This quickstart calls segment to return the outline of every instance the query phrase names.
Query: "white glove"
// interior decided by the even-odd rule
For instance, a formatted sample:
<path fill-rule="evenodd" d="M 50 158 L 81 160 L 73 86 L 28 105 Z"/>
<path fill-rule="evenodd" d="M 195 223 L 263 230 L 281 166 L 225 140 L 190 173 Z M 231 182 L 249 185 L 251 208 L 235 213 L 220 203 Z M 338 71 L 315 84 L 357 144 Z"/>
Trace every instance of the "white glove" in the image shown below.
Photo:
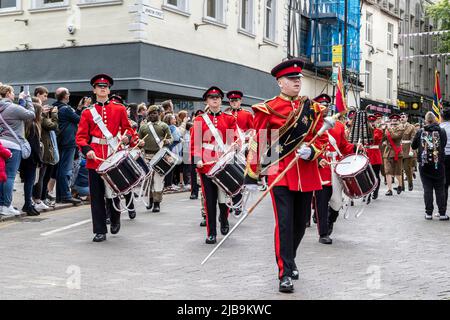
<path fill-rule="evenodd" d="M 244 188 L 250 192 L 250 193 L 254 193 L 259 191 L 258 185 L 256 184 L 245 184 Z"/>
<path fill-rule="evenodd" d="M 305 145 L 303 145 L 297 150 L 297 154 L 301 159 L 308 160 L 311 155 L 312 152 L 311 148 Z"/>

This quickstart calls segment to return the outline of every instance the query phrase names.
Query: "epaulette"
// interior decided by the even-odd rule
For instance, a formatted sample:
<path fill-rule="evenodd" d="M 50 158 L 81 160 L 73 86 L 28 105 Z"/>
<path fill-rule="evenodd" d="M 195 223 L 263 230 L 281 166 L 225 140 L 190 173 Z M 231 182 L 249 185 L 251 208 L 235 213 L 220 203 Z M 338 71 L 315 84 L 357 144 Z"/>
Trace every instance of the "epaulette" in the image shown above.
<path fill-rule="evenodd" d="M 266 105 L 264 104 L 266 103 L 262 103 L 254 105 L 253 104 L 252 108 L 255 112 L 258 111 L 260 111 L 267 114 L 271 114 L 270 113 Z"/>
<path fill-rule="evenodd" d="M 123 107 L 123 104 L 119 102 L 115 101 L 112 101 L 113 104 L 122 105 Z"/>
<path fill-rule="evenodd" d="M 227 110 L 222 113 L 232 116 L 234 115 L 229 111 Z"/>

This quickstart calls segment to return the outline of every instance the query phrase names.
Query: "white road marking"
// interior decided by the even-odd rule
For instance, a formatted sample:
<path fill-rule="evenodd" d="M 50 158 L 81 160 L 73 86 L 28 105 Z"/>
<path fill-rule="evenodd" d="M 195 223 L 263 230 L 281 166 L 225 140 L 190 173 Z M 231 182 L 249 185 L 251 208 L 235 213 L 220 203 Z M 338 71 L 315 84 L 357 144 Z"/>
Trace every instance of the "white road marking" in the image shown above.
<path fill-rule="evenodd" d="M 40 234 L 42 236 L 46 236 L 62 231 L 75 227 L 91 222 L 91 219 L 87 219 L 80 222 L 76 223 L 63 227 L 50 231 Z"/>

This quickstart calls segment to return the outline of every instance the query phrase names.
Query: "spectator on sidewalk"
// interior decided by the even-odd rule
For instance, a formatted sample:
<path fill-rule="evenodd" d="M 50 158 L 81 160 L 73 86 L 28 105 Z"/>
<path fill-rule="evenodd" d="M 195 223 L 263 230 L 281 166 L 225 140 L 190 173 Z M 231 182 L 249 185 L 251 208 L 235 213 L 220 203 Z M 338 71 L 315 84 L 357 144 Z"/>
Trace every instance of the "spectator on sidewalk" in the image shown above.
<path fill-rule="evenodd" d="M 12 157 L 12 154 L 10 150 L 6 148 L 0 143 L 0 183 L 3 183 L 7 181 L 6 166 L 6 160 Z M 1 211 L 0 214 L 1 216 Z"/>
<path fill-rule="evenodd" d="M 448 110 L 444 110 L 443 116 L 444 120 L 440 125 L 440 126 L 446 133 L 447 139 L 447 143 L 445 147 L 445 185 L 444 189 L 445 195 L 445 203 L 448 203 L 448 191 L 450 184 L 450 109 L 446 109 Z"/>
<path fill-rule="evenodd" d="M 30 119 L 25 121 L 25 136 L 31 147 L 31 156 L 21 161 L 20 168 L 20 173 L 21 177 L 24 182 L 24 205 L 21 210 L 29 216 L 35 216 L 40 214 L 38 210 L 34 206 L 32 199 L 32 192 L 36 177 L 36 170 L 42 164 L 43 146 L 41 143 L 41 130 L 42 106 L 38 98 L 34 98 L 33 104 L 35 111 L 35 119 Z"/>
<path fill-rule="evenodd" d="M 35 97 L 39 99 L 42 105 L 41 136 L 41 140 L 43 147 L 42 163 L 39 170 L 39 175 L 33 188 L 34 208 L 38 211 L 49 209 L 45 202 L 47 199 L 47 185 L 50 178 L 50 173 L 54 165 L 56 165 L 59 160 L 59 154 L 56 139 L 56 132 L 58 128 L 58 110 L 56 107 L 52 107 L 46 104 L 48 90 L 44 87 L 37 87 L 35 90 Z"/>
<path fill-rule="evenodd" d="M 56 186 L 56 202 L 79 204 L 82 202 L 78 199 L 74 199 L 71 194 L 70 187 L 70 178 L 72 175 L 73 164 L 75 153 L 77 149 L 75 141 L 75 137 L 80 119 L 81 110 L 77 109 L 78 114 L 69 104 L 70 91 L 66 88 L 58 88 L 55 93 L 56 101 L 53 105 L 58 108 L 59 129 L 58 136 L 58 145 L 60 157 L 60 160 L 57 167 L 56 176 L 57 181 Z"/>
<path fill-rule="evenodd" d="M 179 149 L 178 145 L 180 145 L 182 141 L 181 135 L 176 125 L 177 121 L 175 115 L 171 113 L 164 115 L 163 120 L 169 127 L 173 140 L 172 144 L 169 146 L 169 150 L 179 156 Z M 177 170 L 176 167 L 168 173 L 165 177 L 165 187 L 169 190 L 175 191 L 180 189 L 174 183 L 174 174 Z"/>
<path fill-rule="evenodd" d="M 12 206 L 14 181 L 22 158 L 21 144 L 25 142 L 24 131 L 24 121 L 35 118 L 35 111 L 29 93 L 19 93 L 19 105 L 13 103 L 15 96 L 14 90 L 11 86 L 3 85 L 0 88 L 0 141 L 4 147 L 11 151 L 12 157 L 6 160 L 6 165 L 7 181 L 0 184 L 0 212 L 4 215 L 20 215 L 21 213 Z"/>
<path fill-rule="evenodd" d="M 446 207 L 444 185 L 445 187 L 445 149 L 447 142 L 447 136 L 445 130 L 440 127 L 435 115 L 431 112 L 427 112 L 425 116 L 425 126 L 417 132 L 411 145 L 412 149 L 418 149 L 418 156 L 419 170 L 424 190 L 425 214 L 425 219 L 431 220 L 433 212 L 433 190 L 436 195 L 436 200 L 440 217 L 439 220 L 450 220 L 446 213 Z"/>
<path fill-rule="evenodd" d="M 82 155 L 79 169 L 72 190 L 74 197 L 82 200 L 89 196 L 88 175 L 88 170 L 86 167 L 86 159 Z"/>
<path fill-rule="evenodd" d="M 147 117 L 147 107 L 145 103 L 142 103 L 138 105 L 138 128 L 140 128 L 141 122 L 144 121 Z"/>
<path fill-rule="evenodd" d="M 169 114 L 174 114 L 174 107 L 172 101 L 173 100 L 167 100 L 162 102 L 161 106 L 163 110 L 163 114 L 162 112 L 161 117 L 163 120 L 165 116 Z"/>

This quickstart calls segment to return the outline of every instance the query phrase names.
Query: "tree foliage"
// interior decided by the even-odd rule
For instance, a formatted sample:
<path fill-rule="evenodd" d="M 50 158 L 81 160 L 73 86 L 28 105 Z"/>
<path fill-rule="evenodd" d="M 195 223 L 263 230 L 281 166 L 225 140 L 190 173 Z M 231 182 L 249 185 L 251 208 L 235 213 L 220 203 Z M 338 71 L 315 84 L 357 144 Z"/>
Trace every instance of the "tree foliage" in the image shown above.
<path fill-rule="evenodd" d="M 450 30 L 450 0 L 440 0 L 434 4 L 430 5 L 426 8 L 426 15 L 434 21 L 438 22 L 438 24 L 434 26 L 435 30 Z M 439 49 L 440 53 L 450 53 L 450 31 L 439 36 L 440 41 L 439 42 Z"/>

